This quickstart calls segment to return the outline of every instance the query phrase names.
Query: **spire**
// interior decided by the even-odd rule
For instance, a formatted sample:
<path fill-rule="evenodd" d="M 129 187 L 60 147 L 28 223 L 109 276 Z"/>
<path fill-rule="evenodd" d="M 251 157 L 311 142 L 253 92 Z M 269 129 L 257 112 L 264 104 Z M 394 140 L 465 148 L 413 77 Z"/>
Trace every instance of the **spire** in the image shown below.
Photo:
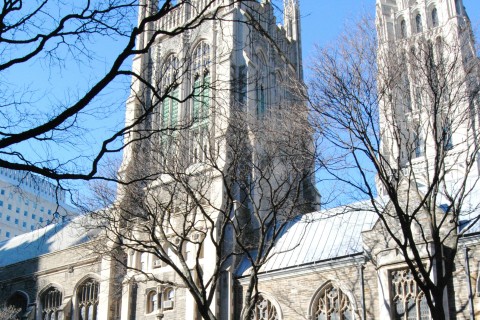
<path fill-rule="evenodd" d="M 301 40 L 300 12 L 299 0 L 284 0 L 284 27 L 286 31 L 286 37 L 291 41 L 295 42 L 296 52 L 296 60 L 295 62 L 298 78 L 303 79 Z"/>
<path fill-rule="evenodd" d="M 297 41 L 299 38 L 299 5 L 298 0 L 284 0 L 284 23 L 288 38 Z"/>

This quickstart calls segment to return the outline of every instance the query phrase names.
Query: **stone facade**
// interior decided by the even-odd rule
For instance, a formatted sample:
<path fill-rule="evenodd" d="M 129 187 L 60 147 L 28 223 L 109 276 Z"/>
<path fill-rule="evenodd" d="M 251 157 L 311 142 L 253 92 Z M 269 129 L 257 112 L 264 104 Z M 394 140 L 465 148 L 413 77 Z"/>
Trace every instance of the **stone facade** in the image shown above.
<path fill-rule="evenodd" d="M 394 319 L 392 308 L 396 296 L 404 293 L 400 287 L 415 295 L 415 315 L 410 318 L 424 320 L 431 318 L 397 248 L 375 216 L 365 208 L 350 213 L 340 208 L 304 214 L 287 227 L 273 250 L 271 258 L 260 271 L 258 289 L 260 295 L 252 320 L 341 319 Z M 92 240 L 84 235 L 87 231 L 70 223 L 70 228 L 80 233 L 55 237 L 61 231 L 24 235 L 0 244 L 0 301 L 22 308 L 23 319 L 43 319 L 51 315 L 67 320 L 200 319 L 194 299 L 182 282 L 180 275 L 152 254 L 131 248 L 124 255 L 127 270 L 95 250 L 95 241 L 107 242 L 103 236 Z M 234 105 L 243 104 L 252 114 L 261 112 L 262 98 L 272 104 L 283 104 L 287 90 L 278 84 L 277 80 L 288 76 L 302 82 L 301 44 L 298 1 L 285 0 L 285 26 L 277 26 L 270 0 L 253 4 L 264 34 L 239 21 L 245 20 L 247 10 L 239 4 L 229 4 L 220 11 L 220 19 L 207 20 L 195 29 L 174 37 L 160 36 L 148 54 L 135 56 L 132 69 L 159 84 L 170 74 L 165 61 L 187 61 L 201 48 L 200 72 L 194 65 L 184 65 L 175 70 L 181 74 L 171 94 L 184 103 L 178 104 L 171 100 L 161 106 L 163 115 L 168 113 L 170 122 L 180 123 L 195 113 L 195 101 L 187 101 L 198 79 L 217 80 L 219 84 L 213 93 L 216 99 L 209 106 L 212 117 L 208 123 L 209 141 L 201 143 L 216 145 L 222 153 L 229 138 L 229 121 Z M 451 319 L 472 319 L 471 313 L 480 318 L 480 245 L 477 227 L 460 237 L 460 252 L 456 255 L 454 276 L 448 287 L 445 303 Z M 432 9 L 437 8 L 438 23 L 449 20 L 448 27 L 463 27 L 461 0 L 398 1 L 377 0 L 377 23 L 382 45 L 389 45 L 404 41 L 402 16 L 411 28 L 415 27 L 417 14 L 434 19 Z M 249 269 L 239 260 L 223 273 L 211 307 L 212 312 L 221 320 L 242 319 L 249 280 Z M 132 93 L 127 102 L 126 125 L 134 122 L 144 106 L 155 102 L 139 80 L 133 80 Z M 132 143 L 126 148 L 120 175 L 135 174 L 135 169 L 147 167 L 156 160 L 168 163 L 169 159 L 158 159 L 158 154 L 152 151 L 142 154 L 144 166 L 138 165 L 138 145 Z M 197 260 L 206 279 L 214 271 L 216 261 L 214 244 L 208 238 L 203 244 L 202 258 Z M 184 22 L 192 7 L 175 11 L 151 27 L 172 30 Z M 205 191 L 212 207 L 222 207 L 224 183 L 215 177 Z M 149 187 L 155 190 L 151 201 L 161 199 L 171 181 L 161 174 Z M 189 135 L 185 141 L 185 159 L 195 163 L 201 156 Z M 159 117 L 144 125 L 161 130 L 166 118 Z M 140 18 L 153 8 L 147 0 L 141 0 Z M 148 31 L 137 40 L 141 50 L 150 37 Z M 126 191 L 119 188 L 119 201 L 128 199 Z M 417 170 L 429 171 L 421 166 L 425 158 L 415 162 Z M 198 249 L 192 241 L 185 246 L 185 251 Z M 427 18 L 424 26 L 439 27 Z M 196 0 L 196 11 L 206 2 Z M 125 139 L 127 144 L 137 137 L 133 134 Z M 235 85 L 246 81 L 245 91 Z M 218 214 L 211 209 L 211 219 L 216 220 Z M 11 258 L 28 252 L 22 260 Z M 392 156 L 402 150 L 389 150 Z M 170 229 L 169 240 L 175 239 Z M 275 45 L 265 39 L 275 39 Z M 193 261 L 190 256 L 185 265 Z M 384 120 L 391 115 L 383 114 Z M 175 112 L 175 120 L 170 116 Z M 73 238 L 79 241 L 66 241 Z"/>

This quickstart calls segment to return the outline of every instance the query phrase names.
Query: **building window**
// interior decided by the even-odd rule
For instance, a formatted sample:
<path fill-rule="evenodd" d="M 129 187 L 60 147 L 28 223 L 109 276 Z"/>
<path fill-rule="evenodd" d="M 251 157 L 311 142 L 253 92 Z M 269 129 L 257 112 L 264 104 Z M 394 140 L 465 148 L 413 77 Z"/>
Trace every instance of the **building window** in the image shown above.
<path fill-rule="evenodd" d="M 163 309 L 168 310 L 173 308 L 174 306 L 175 291 L 174 288 L 166 288 L 164 292 L 165 301 L 163 303 Z"/>
<path fill-rule="evenodd" d="M 279 312 L 273 303 L 262 295 L 263 294 L 259 294 L 257 302 L 255 306 L 255 307 L 253 315 L 252 320 L 279 320 L 280 316 Z"/>
<path fill-rule="evenodd" d="M 92 279 L 90 279 L 85 282 L 78 288 L 77 295 L 78 306 L 79 320 L 97 320 L 97 313 L 99 290 L 99 283 Z"/>
<path fill-rule="evenodd" d="M 259 84 L 257 83 L 256 87 L 257 107 L 257 118 L 263 118 L 263 117 L 265 113 L 266 104 L 265 97 L 265 89 L 263 85 L 264 84 Z"/>
<path fill-rule="evenodd" d="M 437 8 L 433 8 L 432 13 L 431 11 L 432 25 L 434 27 L 438 27 L 439 23 L 438 16 L 438 12 Z"/>
<path fill-rule="evenodd" d="M 23 213 L 24 216 L 28 216 L 28 211 L 24 211 L 24 215 Z"/>
<path fill-rule="evenodd" d="M 10 238 L 10 232 L 6 232 L 6 237 L 9 238 Z"/>
<path fill-rule="evenodd" d="M 16 213 L 20 213 L 20 208 L 17 207 L 15 211 Z"/>
<path fill-rule="evenodd" d="M 392 312 L 392 319 L 399 320 L 426 320 L 430 319 L 429 311 L 425 296 L 421 290 L 418 287 L 413 277 L 411 270 L 397 270 L 391 272 L 392 300 L 391 298 Z"/>
<path fill-rule="evenodd" d="M 407 37 L 407 27 L 406 22 L 403 18 L 400 23 L 400 30 L 401 38 L 404 39 Z"/>
<path fill-rule="evenodd" d="M 447 151 L 452 149 L 453 148 L 452 133 L 452 124 L 450 120 L 448 118 L 444 123 L 442 131 L 442 136 L 444 148 Z"/>
<path fill-rule="evenodd" d="M 17 219 L 15 219 L 14 222 L 17 226 L 19 224 L 19 220 Z"/>
<path fill-rule="evenodd" d="M 12 306 L 16 308 L 21 310 L 20 313 L 21 314 L 25 313 L 27 309 L 28 303 L 28 298 L 25 293 L 17 291 L 7 300 L 7 306 Z M 7 237 L 9 237 L 11 233 L 7 232 Z"/>
<path fill-rule="evenodd" d="M 47 213 L 49 214 L 47 215 L 51 215 L 51 213 L 52 213 L 50 209 L 49 209 Z"/>
<path fill-rule="evenodd" d="M 59 309 L 62 304 L 62 293 L 57 289 L 53 287 L 44 292 L 41 297 L 42 319 L 57 320 L 59 315 Z"/>
<path fill-rule="evenodd" d="M 1 189 L 0 192 L 1 195 L 5 195 L 5 190 L 3 189 Z"/>
<path fill-rule="evenodd" d="M 44 221 L 42 216 L 41 218 L 40 216 L 39 221 L 41 223 Z"/>
<path fill-rule="evenodd" d="M 415 158 L 416 158 L 420 157 L 424 155 L 423 149 L 424 141 L 423 141 L 419 126 L 416 126 L 413 133 L 414 152 Z"/>
<path fill-rule="evenodd" d="M 162 79 L 162 91 L 170 97 L 164 97 L 162 104 L 161 128 L 173 128 L 177 125 L 178 117 L 178 108 L 179 88 L 177 84 L 177 79 L 178 75 L 179 65 L 178 59 L 174 55 L 170 55 L 165 61 L 163 66 Z"/>
<path fill-rule="evenodd" d="M 12 209 L 12 205 L 10 204 L 9 203 L 7 207 L 9 211 L 10 210 Z"/>
<path fill-rule="evenodd" d="M 25 228 L 27 227 L 27 223 L 26 222 L 22 222 L 22 227 Z"/>
<path fill-rule="evenodd" d="M 210 95 L 211 84 L 210 67 L 211 62 L 210 55 L 210 47 L 206 42 L 202 41 L 195 48 L 193 52 L 193 66 L 192 70 L 193 88 L 193 96 L 191 114 L 193 123 L 190 141 L 190 160 L 192 163 L 203 162 L 208 158 L 209 152 L 209 131 Z"/>
<path fill-rule="evenodd" d="M 34 229 L 34 225 L 31 225 L 30 228 L 31 231 L 35 230 Z"/>
<path fill-rule="evenodd" d="M 158 310 L 158 303 L 159 299 L 158 298 L 158 294 L 156 290 L 151 290 L 153 291 L 148 292 L 147 297 L 147 309 L 146 307 L 147 313 L 151 313 L 154 312 Z"/>
<path fill-rule="evenodd" d="M 140 254 L 140 270 L 145 272 L 146 270 L 147 272 L 147 266 L 148 266 L 147 262 L 148 258 L 148 254 L 144 252 Z"/>
<path fill-rule="evenodd" d="M 416 27 L 416 32 L 419 33 L 423 32 L 423 27 L 421 14 L 417 14 L 415 19 Z"/>
<path fill-rule="evenodd" d="M 3 202 L 4 201 L 0 200 L 0 206 L 3 206 Z"/>
<path fill-rule="evenodd" d="M 315 319 L 320 319 L 325 320 L 329 319 L 346 320 L 354 319 L 354 312 L 351 304 L 348 298 L 341 290 L 336 287 L 331 283 L 328 283 L 316 294 L 313 300 L 311 312 Z"/>
<path fill-rule="evenodd" d="M 33 215 L 31 216 L 34 221 L 36 219 L 36 215 L 35 214 L 31 214 Z"/>
<path fill-rule="evenodd" d="M 12 220 L 11 219 L 11 218 L 8 214 L 6 217 L 7 222 L 8 221 Z"/>

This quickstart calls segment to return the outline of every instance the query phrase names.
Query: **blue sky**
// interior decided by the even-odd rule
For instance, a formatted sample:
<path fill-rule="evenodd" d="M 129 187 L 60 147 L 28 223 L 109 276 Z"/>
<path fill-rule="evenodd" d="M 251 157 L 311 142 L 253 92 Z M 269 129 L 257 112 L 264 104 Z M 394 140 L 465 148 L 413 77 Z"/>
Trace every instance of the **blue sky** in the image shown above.
<path fill-rule="evenodd" d="M 93 83 L 102 75 L 112 62 L 111 58 L 118 50 L 120 42 L 106 41 L 101 43 L 96 60 L 80 63 L 74 58 L 52 68 L 46 60 L 36 59 L 0 75 L 5 90 L 19 88 L 25 88 L 29 90 L 37 102 L 41 101 L 40 105 L 46 110 L 45 114 L 55 108 L 59 108 L 83 94 L 82 89 Z M 375 14 L 375 0 L 337 0 L 333 1 L 317 0 L 300 0 L 301 7 L 303 50 L 306 73 L 308 77 L 308 64 L 311 59 L 314 44 L 325 45 L 334 40 L 344 28 L 346 23 L 364 14 Z M 111 85 L 101 96 L 96 99 L 96 106 L 102 105 L 101 110 L 97 111 L 90 117 L 86 116 L 81 124 L 87 127 L 78 134 L 82 136 L 81 141 L 64 149 L 60 147 L 56 149 L 36 150 L 39 146 L 27 144 L 23 147 L 39 155 L 48 154 L 55 156 L 60 153 L 69 153 L 86 154 L 93 151 L 92 145 L 114 129 L 122 125 L 125 109 L 125 100 L 128 94 L 130 79 L 126 77 Z M 475 28 L 480 30 L 480 0 L 464 0 L 464 4 Z M 280 5 L 284 0 L 272 0 Z M 72 168 L 78 166 L 72 163 Z"/>
<path fill-rule="evenodd" d="M 311 53 L 315 43 L 323 45 L 333 40 L 342 30 L 346 22 L 365 13 L 373 15 L 375 12 L 375 0 L 337 0 L 333 1 L 317 0 L 300 0 L 302 23 L 303 49 L 305 62 L 308 62 L 308 58 Z M 464 5 L 473 25 L 474 29 L 480 30 L 480 0 L 463 0 Z"/>

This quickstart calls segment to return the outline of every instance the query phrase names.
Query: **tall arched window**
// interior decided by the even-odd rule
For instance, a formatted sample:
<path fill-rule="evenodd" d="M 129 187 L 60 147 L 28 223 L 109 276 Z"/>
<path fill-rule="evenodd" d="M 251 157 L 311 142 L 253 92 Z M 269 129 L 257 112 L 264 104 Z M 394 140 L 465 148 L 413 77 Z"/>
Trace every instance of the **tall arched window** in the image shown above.
<path fill-rule="evenodd" d="M 161 69 L 161 87 L 163 98 L 161 105 L 159 120 L 159 128 L 164 129 L 160 133 L 159 150 L 158 154 L 160 163 L 164 166 L 166 165 L 169 158 L 171 159 L 176 153 L 174 138 L 176 133 L 175 129 L 178 123 L 179 113 L 179 85 L 178 81 L 180 64 L 177 57 L 173 54 L 170 54 L 165 60 Z"/>
<path fill-rule="evenodd" d="M 92 279 L 87 279 L 77 290 L 77 304 L 78 310 L 79 320 L 97 320 L 97 310 L 99 299 L 99 284 L 96 280 Z"/>
<path fill-rule="evenodd" d="M 331 283 L 328 283 L 320 290 L 316 294 L 311 305 L 311 312 L 313 319 L 324 320 L 349 320 L 354 319 L 354 313 L 353 308 L 347 296 L 339 289 Z"/>
<path fill-rule="evenodd" d="M 258 298 L 252 318 L 252 320 L 280 320 L 280 316 L 279 312 L 274 304 L 269 300 L 261 294 L 259 294 Z"/>
<path fill-rule="evenodd" d="M 418 33 L 423 32 L 423 26 L 421 14 L 417 14 L 415 19 L 416 27 L 416 32 Z"/>
<path fill-rule="evenodd" d="M 193 88 L 193 100 L 191 112 L 191 117 L 193 122 L 190 148 L 191 162 L 195 163 L 205 161 L 209 151 L 209 136 L 208 131 L 210 107 L 211 103 L 210 99 L 211 93 L 211 81 L 210 66 L 211 62 L 210 53 L 210 47 L 205 41 L 201 41 L 195 48 L 193 52 L 192 70 Z"/>
<path fill-rule="evenodd" d="M 391 301 L 392 305 L 392 319 L 397 320 L 426 320 L 430 319 L 429 311 L 425 296 L 421 290 L 418 287 L 413 277 L 411 270 L 397 270 L 391 272 L 391 277 L 392 297 Z"/>
<path fill-rule="evenodd" d="M 159 306 L 159 303 L 158 294 L 156 290 L 152 290 L 148 292 L 147 297 L 147 302 L 146 313 L 152 313 L 158 310 Z"/>
<path fill-rule="evenodd" d="M 165 300 L 163 304 L 163 308 L 167 310 L 174 308 L 175 289 L 173 288 L 166 288 L 164 292 L 164 298 Z"/>
<path fill-rule="evenodd" d="M 57 320 L 58 318 L 59 309 L 62 303 L 62 294 L 56 287 L 51 287 L 43 293 L 40 298 L 41 302 L 42 320 Z"/>
<path fill-rule="evenodd" d="M 407 27 L 406 22 L 403 18 L 400 23 L 400 30 L 401 38 L 404 39 L 407 37 Z"/>
<path fill-rule="evenodd" d="M 268 101 L 267 93 L 267 89 L 269 81 L 268 74 L 268 67 L 267 60 L 263 52 L 260 51 L 256 53 L 256 59 L 257 77 L 255 85 L 256 105 L 256 112 L 257 118 L 263 118 L 265 114 L 267 106 L 267 99 Z"/>
<path fill-rule="evenodd" d="M 177 125 L 178 117 L 178 109 L 179 89 L 178 84 L 179 62 L 176 56 L 172 54 L 166 59 L 163 65 L 162 70 L 162 92 L 167 95 L 162 102 L 161 120 L 161 128 L 173 128 Z"/>
<path fill-rule="evenodd" d="M 438 15 L 438 11 L 437 8 L 433 8 L 431 13 L 432 25 L 434 27 L 438 27 L 439 23 Z"/>
<path fill-rule="evenodd" d="M 28 298 L 25 293 L 18 291 L 11 295 L 7 301 L 7 306 L 12 306 L 16 308 L 21 310 L 21 313 L 24 313 L 27 309 L 28 302 Z"/>

